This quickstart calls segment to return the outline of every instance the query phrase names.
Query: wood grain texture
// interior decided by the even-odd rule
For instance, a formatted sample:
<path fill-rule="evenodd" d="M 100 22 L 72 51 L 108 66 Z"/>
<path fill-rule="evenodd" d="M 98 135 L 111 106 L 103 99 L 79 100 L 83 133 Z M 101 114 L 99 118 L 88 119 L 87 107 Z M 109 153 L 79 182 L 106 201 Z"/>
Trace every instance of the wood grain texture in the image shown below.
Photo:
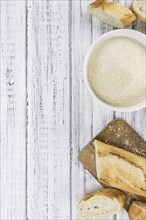
<path fill-rule="evenodd" d="M 71 80 L 71 131 L 72 156 L 72 161 L 71 184 L 72 192 L 71 196 L 72 206 L 72 219 L 80 219 L 76 208 L 78 203 L 82 196 L 92 190 L 95 182 L 93 178 L 81 165 L 78 160 L 80 148 L 91 139 L 93 131 L 92 126 L 92 100 L 85 86 L 83 78 L 83 63 L 84 57 L 92 41 L 91 19 L 86 12 L 88 1 L 72 1 L 71 8 L 70 6 L 72 23 L 71 32 L 71 41 L 72 51 L 71 56 L 72 60 L 71 73 L 72 73 Z"/>
<path fill-rule="evenodd" d="M 123 118 L 138 131 L 141 136 L 146 138 L 146 109 L 132 113 L 120 113 L 111 111 L 105 108 L 92 99 L 86 88 L 83 78 L 83 62 L 85 55 L 91 44 L 102 34 L 113 29 L 87 14 L 87 6 L 90 1 L 78 0 L 64 1 L 60 0 L 54 1 L 42 0 L 28 0 L 26 5 L 24 0 L 17 1 L 5 0 L 1 2 L 1 46 L 2 50 L 1 57 L 2 62 L 1 71 L 1 188 L 1 218 L 5 220 L 15 219 L 42 220 L 56 220 L 58 219 L 67 220 L 71 219 L 78 220 L 79 216 L 76 209 L 76 205 L 83 195 L 87 193 L 93 192 L 101 187 L 97 182 L 83 167 L 78 161 L 79 151 L 86 144 L 109 122 L 114 118 L 119 117 Z M 128 27 L 145 33 L 145 24 L 139 21 Z M 115 216 L 108 219 L 126 220 L 127 217 L 124 211 Z M 124 4 L 126 1 L 119 1 Z M 130 4 L 128 0 L 126 4 Z"/>
<path fill-rule="evenodd" d="M 25 34 L 25 1 L 18 2 L 14 1 L 2 1 L 1 4 L 1 150 L 1 179 L 0 177 L 1 195 L 0 200 L 1 208 L 0 219 L 5 220 L 15 219 L 14 220 L 26 219 L 26 114 L 25 110 L 26 104 L 26 95 L 25 56 L 25 41 L 26 43 Z"/>
<path fill-rule="evenodd" d="M 70 63 L 69 54 L 69 43 L 68 34 L 69 30 L 68 15 L 68 2 L 56 1 L 33 1 L 28 3 L 28 219 L 70 219 L 70 112 L 70 87 L 70 76 L 69 67 Z"/>

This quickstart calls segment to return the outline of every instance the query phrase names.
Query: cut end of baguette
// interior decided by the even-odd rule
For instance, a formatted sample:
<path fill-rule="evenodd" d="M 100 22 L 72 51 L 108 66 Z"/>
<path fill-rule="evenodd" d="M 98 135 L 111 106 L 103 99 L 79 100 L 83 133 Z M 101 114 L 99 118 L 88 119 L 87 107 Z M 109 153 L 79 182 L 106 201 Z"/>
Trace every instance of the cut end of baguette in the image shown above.
<path fill-rule="evenodd" d="M 136 14 L 137 18 L 139 18 L 141 21 L 146 22 L 146 0 L 134 0 L 132 4 L 132 8 L 131 8 L 134 13 Z"/>
<path fill-rule="evenodd" d="M 120 28 L 124 28 L 124 27 L 129 25 L 131 23 L 136 20 L 136 18 L 134 14 L 133 14 L 131 10 L 120 4 L 115 2 L 108 2 L 100 0 L 99 0 L 92 3 L 88 6 L 88 11 L 94 16 L 103 22 L 114 27 Z"/>
<path fill-rule="evenodd" d="M 100 10 L 102 9 L 95 8 L 97 9 L 93 8 L 89 8 L 88 11 L 94 16 L 103 22 L 111 26 L 116 27 L 122 29 L 120 28 L 124 28 L 124 26 L 122 22 L 114 17 L 108 13 L 104 11 Z"/>
<path fill-rule="evenodd" d="M 146 220 L 146 203 L 141 202 L 137 201 L 133 201 L 130 206 L 128 214 L 129 214 L 129 216 L 130 220 Z"/>
<path fill-rule="evenodd" d="M 82 218 L 99 219 L 107 217 L 115 214 L 119 212 L 122 207 L 124 206 L 126 197 L 125 196 L 123 193 L 118 190 L 112 189 L 103 189 L 99 191 L 98 190 L 95 194 L 89 195 L 88 195 L 81 200 L 78 206 L 78 210 Z"/>

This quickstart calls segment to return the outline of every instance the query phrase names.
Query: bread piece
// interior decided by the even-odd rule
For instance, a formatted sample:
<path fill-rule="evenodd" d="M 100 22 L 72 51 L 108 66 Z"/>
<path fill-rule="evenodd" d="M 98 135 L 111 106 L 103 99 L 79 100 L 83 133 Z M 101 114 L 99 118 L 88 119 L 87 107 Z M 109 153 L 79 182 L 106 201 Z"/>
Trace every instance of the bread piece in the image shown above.
<path fill-rule="evenodd" d="M 128 214 L 129 212 L 129 216 L 130 220 L 146 220 L 146 203 L 141 202 L 137 201 L 133 201 L 131 205 L 130 206 Z"/>
<path fill-rule="evenodd" d="M 139 156 L 119 148 L 109 145 L 106 144 L 96 140 L 94 142 L 95 147 L 96 159 L 96 166 L 97 176 L 100 182 L 110 185 L 110 186 L 124 190 L 128 192 L 142 196 L 146 196 L 146 158 L 142 157 Z"/>
<path fill-rule="evenodd" d="M 80 214 L 83 218 L 95 219 L 99 219 L 113 215 L 119 212 L 121 208 L 125 205 L 126 197 L 121 191 L 114 189 L 101 189 L 101 190 L 96 192 L 96 193 L 90 195 L 86 195 L 80 202 L 78 206 L 78 210 Z"/>
<path fill-rule="evenodd" d="M 114 2 L 108 2 L 100 0 L 99 0 L 92 3 L 88 6 L 88 11 L 93 15 L 105 23 L 114 27 L 120 28 L 124 28 L 124 27 L 129 25 L 131 23 L 136 20 L 136 18 L 134 14 L 133 14 L 131 10 L 124 6 L 118 3 Z"/>
<path fill-rule="evenodd" d="M 146 22 L 146 0 L 134 0 L 132 4 L 132 11 L 136 14 L 137 18 L 138 18 L 142 21 Z"/>

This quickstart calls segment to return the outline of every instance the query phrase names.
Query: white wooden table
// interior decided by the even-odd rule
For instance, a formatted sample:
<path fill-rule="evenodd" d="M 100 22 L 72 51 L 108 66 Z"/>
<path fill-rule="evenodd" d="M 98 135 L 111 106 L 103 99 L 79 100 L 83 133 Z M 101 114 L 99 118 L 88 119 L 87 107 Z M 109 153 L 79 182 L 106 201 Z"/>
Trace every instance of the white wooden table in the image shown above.
<path fill-rule="evenodd" d="M 84 194 L 92 192 L 101 187 L 92 176 L 83 168 L 78 159 L 80 149 L 93 137 L 109 122 L 114 118 L 119 117 L 123 118 L 138 131 L 141 136 L 146 138 L 146 109 L 132 113 L 119 113 L 111 111 L 96 103 L 89 94 L 84 83 L 82 74 L 83 68 L 83 60 L 86 53 L 91 44 L 101 35 L 106 32 L 112 30 L 112 28 L 91 17 L 85 12 L 89 1 L 81 0 L 76 0 L 70 1 L 64 0 L 50 1 L 1 0 L 1 7 L 1 114 L 1 214 L 1 220 L 19 220 L 23 219 L 36 220 L 67 220 L 71 219 L 75 220 L 80 219 L 76 210 L 77 203 Z M 141 22 L 137 22 L 129 27 L 145 33 L 145 25 Z M 123 210 L 122 212 L 110 219 L 119 220 L 127 219 L 126 215 Z"/>

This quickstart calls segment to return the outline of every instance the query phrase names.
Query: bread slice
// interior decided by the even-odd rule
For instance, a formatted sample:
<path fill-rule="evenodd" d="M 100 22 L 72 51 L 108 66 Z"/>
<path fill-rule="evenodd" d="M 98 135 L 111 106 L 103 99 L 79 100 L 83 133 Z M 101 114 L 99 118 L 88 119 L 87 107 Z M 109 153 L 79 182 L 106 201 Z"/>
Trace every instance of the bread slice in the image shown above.
<path fill-rule="evenodd" d="M 114 189 L 110 189 L 106 188 L 108 189 L 102 189 L 93 194 L 89 195 L 86 195 L 80 202 L 78 206 L 78 210 L 80 214 L 83 218 L 95 219 L 99 219 L 113 215 L 119 212 L 121 208 L 125 205 L 126 197 L 121 191 Z"/>
<path fill-rule="evenodd" d="M 95 147 L 96 159 L 96 166 L 97 176 L 100 182 L 104 183 L 116 188 L 127 191 L 128 192 L 142 196 L 146 197 L 146 158 L 142 157 L 139 156 L 119 148 L 109 145 L 106 144 L 96 140 L 94 142 Z"/>
<path fill-rule="evenodd" d="M 129 216 L 130 220 L 146 220 L 146 203 L 141 202 L 137 201 L 133 201 L 131 205 L 130 206 L 128 214 L 129 212 Z"/>
<path fill-rule="evenodd" d="M 88 11 L 93 15 L 105 23 L 114 27 L 120 28 L 124 28 L 124 27 L 129 25 L 131 23 L 136 20 L 136 18 L 134 14 L 133 14 L 131 10 L 124 6 L 118 3 L 114 2 L 108 2 L 100 0 L 98 0 L 92 3 L 88 6 Z"/>
<path fill-rule="evenodd" d="M 146 22 L 146 0 L 134 0 L 132 4 L 132 11 L 136 14 L 137 18 L 138 18 L 142 21 Z"/>

